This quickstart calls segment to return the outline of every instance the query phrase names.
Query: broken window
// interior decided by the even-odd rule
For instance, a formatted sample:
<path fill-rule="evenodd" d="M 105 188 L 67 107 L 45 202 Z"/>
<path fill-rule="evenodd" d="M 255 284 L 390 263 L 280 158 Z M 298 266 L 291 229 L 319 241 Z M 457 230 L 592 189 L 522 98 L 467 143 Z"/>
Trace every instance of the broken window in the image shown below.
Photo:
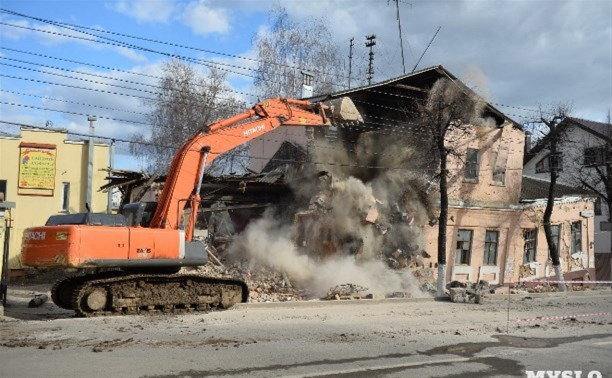
<path fill-rule="evenodd" d="M 551 158 L 551 154 L 548 154 L 537 163 L 536 164 L 536 173 L 546 173 L 550 172 L 551 164 L 557 164 L 557 171 L 562 171 L 563 169 L 562 158 L 561 154 L 557 154 L 556 158 Z"/>
<path fill-rule="evenodd" d="M 583 164 L 589 166 L 599 166 L 605 164 L 612 159 L 612 151 L 607 150 L 605 146 L 600 146 L 596 147 L 588 147 L 584 149 L 584 157 Z"/>
<path fill-rule="evenodd" d="M 459 265 L 469 265 L 471 256 L 472 230 L 467 230 L 460 229 L 458 232 L 457 241 L 457 245 L 455 253 L 455 263 Z"/>
<path fill-rule="evenodd" d="M 523 262 L 525 263 L 532 262 L 536 262 L 537 239 L 537 228 L 532 229 L 524 230 L 524 257 Z"/>
<path fill-rule="evenodd" d="M 492 179 L 493 183 L 499 185 L 505 185 L 506 166 L 502 166 L 498 167 L 497 165 L 497 161 L 498 153 L 494 152 L 492 157 L 492 161 L 495 162 L 494 165 Z"/>
<path fill-rule="evenodd" d="M 561 226 L 559 225 L 552 225 L 551 228 L 552 237 L 553 243 L 556 247 L 557 248 L 557 252 L 560 254 L 559 248 L 560 244 L 560 232 Z M 550 254 L 550 248 L 549 251 L 549 258 L 551 257 Z"/>
<path fill-rule="evenodd" d="M 478 180 L 479 172 L 478 156 L 479 150 L 470 148 L 468 148 L 467 151 L 466 160 L 465 175 L 465 179 L 470 180 Z"/>
<path fill-rule="evenodd" d="M 573 254 L 577 252 L 581 252 L 582 250 L 582 225 L 581 221 L 575 221 L 577 222 L 572 222 L 571 227 L 571 253 Z"/>
<path fill-rule="evenodd" d="M 499 235 L 499 231 L 494 231 L 488 230 L 486 231 L 485 240 L 484 261 L 484 265 L 496 265 L 498 245 Z"/>

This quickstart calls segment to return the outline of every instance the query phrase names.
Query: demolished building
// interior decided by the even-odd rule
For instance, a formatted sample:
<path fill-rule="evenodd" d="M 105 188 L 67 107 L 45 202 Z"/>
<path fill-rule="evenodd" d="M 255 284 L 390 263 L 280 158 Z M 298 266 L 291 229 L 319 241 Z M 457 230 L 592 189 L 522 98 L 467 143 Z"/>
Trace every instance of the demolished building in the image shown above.
<path fill-rule="evenodd" d="M 437 197 L 435 173 L 430 166 L 429 151 L 419 138 L 420 126 L 413 120 L 418 108 L 416 102 L 426 99 L 429 90 L 439 78 L 448 78 L 469 91 L 456 77 L 440 65 L 371 85 L 316 97 L 315 101 L 346 96 L 354 102 L 364 119 L 363 124 L 316 130 L 282 128 L 251 143 L 251 154 L 258 157 L 251 167 L 261 173 L 204 178 L 201 194 L 202 201 L 200 225 L 213 245 L 232 253 L 248 253 L 240 257 L 260 262 L 284 273 L 281 282 L 302 281 L 324 294 L 332 286 L 349 283 L 378 289 L 391 296 L 398 290 L 408 290 L 406 284 L 429 292 L 433 287 L 434 271 L 437 266 Z M 472 128 L 458 150 L 463 155 L 450 160 L 449 195 L 450 203 L 447 241 L 447 281 L 488 282 L 492 285 L 515 284 L 521 281 L 544 279 L 554 275 L 542 226 L 544 206 L 541 184 L 522 176 L 525 137 L 522 126 L 488 103 L 482 116 L 487 122 Z M 566 279 L 593 277 L 593 199 L 578 192 L 566 191 L 558 194 L 552 219 Z M 138 182 L 127 176 L 123 181 L 147 187 L 163 178 L 142 177 Z M 131 188 L 132 193 L 141 193 L 140 189 Z"/>

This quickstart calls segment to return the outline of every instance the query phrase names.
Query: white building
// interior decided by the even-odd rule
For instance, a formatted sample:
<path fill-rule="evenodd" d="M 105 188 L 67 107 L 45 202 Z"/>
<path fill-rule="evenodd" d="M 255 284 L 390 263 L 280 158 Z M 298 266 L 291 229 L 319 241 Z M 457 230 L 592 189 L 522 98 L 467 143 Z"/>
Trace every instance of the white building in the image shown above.
<path fill-rule="evenodd" d="M 612 156 L 612 128 L 610 124 L 596 122 L 575 118 L 567 118 L 560 125 L 563 134 L 559 149 L 561 153 L 559 159 L 559 183 L 577 187 L 585 187 L 584 181 L 607 196 L 605 186 L 600 173 L 609 178 L 612 173 L 605 170 L 610 167 Z M 526 155 L 523 175 L 546 180 L 550 180 L 550 165 L 551 161 L 547 147 L 547 137 L 543 137 Z M 595 207 L 595 254 L 610 254 L 612 247 L 611 232 L 601 230 L 601 222 L 607 222 L 609 211 L 604 201 L 600 199 Z M 609 255 L 605 258 L 609 261 Z"/>

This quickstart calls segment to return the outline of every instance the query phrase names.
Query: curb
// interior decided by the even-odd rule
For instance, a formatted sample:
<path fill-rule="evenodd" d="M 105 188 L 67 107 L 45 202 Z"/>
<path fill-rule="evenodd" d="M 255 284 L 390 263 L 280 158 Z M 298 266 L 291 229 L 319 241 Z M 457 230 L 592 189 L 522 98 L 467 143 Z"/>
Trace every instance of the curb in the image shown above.
<path fill-rule="evenodd" d="M 440 298 L 427 297 L 423 298 L 396 298 L 374 299 L 344 300 L 316 300 L 300 301 L 278 302 L 266 302 L 244 303 L 236 304 L 229 310 L 241 310 L 265 308 L 289 309 L 296 308 L 317 308 L 333 306 L 356 305 L 371 305 L 399 303 L 445 302 L 451 303 L 448 297 Z M 525 294 L 510 294 L 511 299 L 518 299 L 528 297 L 532 298 L 561 297 L 595 297 L 599 296 L 608 297 L 611 291 L 607 290 L 600 290 L 568 292 L 531 293 Z M 508 300 L 508 294 L 492 294 L 485 297 L 485 302 L 490 300 L 497 301 Z"/>

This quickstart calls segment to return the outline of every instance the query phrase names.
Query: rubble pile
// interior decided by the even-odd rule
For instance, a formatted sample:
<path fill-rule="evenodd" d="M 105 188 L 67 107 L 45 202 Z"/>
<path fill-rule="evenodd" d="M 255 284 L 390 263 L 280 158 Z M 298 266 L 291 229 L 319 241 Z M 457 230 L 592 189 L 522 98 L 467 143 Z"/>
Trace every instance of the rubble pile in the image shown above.
<path fill-rule="evenodd" d="M 374 296 L 374 294 L 370 293 L 368 288 L 361 286 L 353 284 L 348 283 L 344 284 L 338 285 L 330 289 L 325 297 L 321 299 L 328 300 L 334 300 L 357 299 L 372 299 Z"/>
<path fill-rule="evenodd" d="M 460 303 L 472 303 L 481 304 L 485 296 L 491 292 L 488 282 L 482 280 L 477 283 L 468 283 L 456 281 L 453 281 L 447 285 L 447 289 L 449 289 L 450 297 L 451 302 Z"/>
<path fill-rule="evenodd" d="M 245 281 L 249 287 L 249 302 L 277 302 L 296 301 L 310 299 L 311 295 L 308 291 L 293 286 L 286 275 L 268 268 L 263 267 L 251 269 L 246 261 L 241 262 L 235 262 L 229 266 L 223 267 L 210 263 L 200 267 L 194 268 L 183 268 L 186 273 L 194 273 L 212 277 L 226 277 L 239 278 Z"/>

